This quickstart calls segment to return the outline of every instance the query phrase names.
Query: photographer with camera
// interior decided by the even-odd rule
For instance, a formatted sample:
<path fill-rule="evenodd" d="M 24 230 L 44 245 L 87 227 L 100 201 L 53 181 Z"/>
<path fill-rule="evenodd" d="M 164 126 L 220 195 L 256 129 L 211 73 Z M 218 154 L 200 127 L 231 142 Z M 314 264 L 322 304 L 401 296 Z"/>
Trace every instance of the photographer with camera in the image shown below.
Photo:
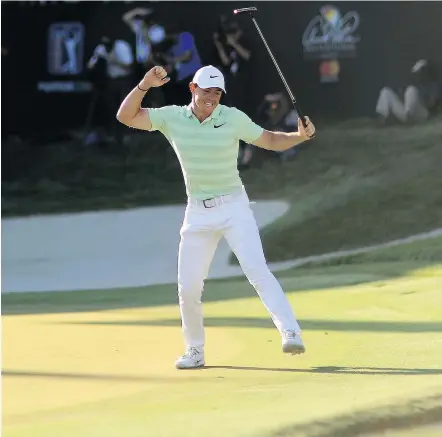
<path fill-rule="evenodd" d="M 289 110 L 290 106 L 289 101 L 284 93 L 280 92 L 265 95 L 262 102 L 258 107 L 256 116 L 258 123 L 268 130 L 277 130 L 283 132 L 297 131 L 298 115 L 295 110 Z M 239 163 L 238 167 L 243 170 L 250 167 L 250 162 L 253 156 L 255 149 L 254 145 L 246 144 L 239 159 Z M 296 148 L 294 147 L 282 152 L 278 152 L 278 158 L 283 161 L 293 158 L 296 154 Z M 274 154 L 274 152 L 269 152 L 263 151 L 266 155 L 269 153 Z"/>
<path fill-rule="evenodd" d="M 157 55 L 171 79 L 168 89 L 165 93 L 167 104 L 171 104 L 184 105 L 188 103 L 189 83 L 194 75 L 202 66 L 201 58 L 193 35 L 188 31 L 178 32 L 166 31 L 166 37 L 165 42 L 169 45 L 164 48 L 164 53 Z"/>
<path fill-rule="evenodd" d="M 215 56 L 219 61 L 215 63 L 223 73 L 226 79 L 226 85 L 232 92 L 225 96 L 227 105 L 236 107 L 244 112 L 245 98 L 247 94 L 249 69 L 251 55 L 251 51 L 247 47 L 247 42 L 242 30 L 236 21 L 228 20 L 224 14 L 220 18 L 220 25 L 217 31 L 213 35 L 214 43 L 216 50 Z"/>
<path fill-rule="evenodd" d="M 124 128 L 115 119 L 115 111 L 119 106 L 120 102 L 132 87 L 131 77 L 134 59 L 129 43 L 123 40 L 112 38 L 104 35 L 95 49 L 92 56 L 87 63 L 87 68 L 92 81 L 94 85 L 94 94 L 89 113 L 90 117 L 88 124 L 93 121 L 98 131 L 89 134 L 86 140 L 87 144 L 97 142 L 103 139 L 105 133 L 112 133 L 117 143 L 122 144 L 123 140 Z"/>

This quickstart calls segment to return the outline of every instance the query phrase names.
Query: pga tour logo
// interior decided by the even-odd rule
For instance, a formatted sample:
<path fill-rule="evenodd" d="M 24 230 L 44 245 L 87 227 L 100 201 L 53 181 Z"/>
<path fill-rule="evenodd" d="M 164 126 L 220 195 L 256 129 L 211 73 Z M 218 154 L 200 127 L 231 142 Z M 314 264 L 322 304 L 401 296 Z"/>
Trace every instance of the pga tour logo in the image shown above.
<path fill-rule="evenodd" d="M 81 73 L 83 69 L 84 33 L 84 28 L 82 23 L 76 22 L 59 22 L 51 25 L 48 34 L 48 72 L 53 75 L 76 75 Z"/>
<path fill-rule="evenodd" d="M 358 29 L 360 20 L 359 15 L 356 11 L 349 11 L 343 17 L 337 7 L 330 5 L 326 5 L 320 8 L 320 14 L 314 17 L 309 23 L 302 36 L 302 43 L 306 57 L 314 59 L 331 57 L 353 57 L 356 53 L 356 43 L 360 41 L 360 37 L 354 35 L 354 32 Z"/>

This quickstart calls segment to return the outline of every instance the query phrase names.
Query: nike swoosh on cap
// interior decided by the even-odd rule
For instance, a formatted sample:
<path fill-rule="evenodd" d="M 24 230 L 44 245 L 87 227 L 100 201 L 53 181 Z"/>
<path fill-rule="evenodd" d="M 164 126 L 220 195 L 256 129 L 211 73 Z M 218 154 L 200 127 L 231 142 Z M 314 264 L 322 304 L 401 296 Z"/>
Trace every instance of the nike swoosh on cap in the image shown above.
<path fill-rule="evenodd" d="M 215 78 L 220 76 L 214 76 L 210 75 L 210 78 Z"/>

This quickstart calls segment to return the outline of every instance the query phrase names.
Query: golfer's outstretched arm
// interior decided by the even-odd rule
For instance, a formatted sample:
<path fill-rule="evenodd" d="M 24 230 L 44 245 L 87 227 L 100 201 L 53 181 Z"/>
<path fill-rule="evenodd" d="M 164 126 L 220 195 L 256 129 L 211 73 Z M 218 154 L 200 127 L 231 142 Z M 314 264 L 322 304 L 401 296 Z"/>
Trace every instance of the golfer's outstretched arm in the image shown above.
<path fill-rule="evenodd" d="M 154 67 L 150 70 L 149 70 L 141 81 L 126 97 L 123 101 L 117 113 L 117 120 L 126 125 L 135 128 L 143 130 L 152 130 L 152 124 L 149 116 L 149 112 L 148 108 L 142 108 L 141 103 L 146 93 L 153 87 L 162 86 L 171 79 L 167 77 L 167 73 L 163 67 Z"/>
<path fill-rule="evenodd" d="M 306 116 L 307 125 L 305 129 L 300 118 L 298 121 L 298 132 L 287 133 L 283 132 L 275 132 L 264 130 L 260 137 L 252 143 L 256 146 L 267 150 L 278 151 L 285 151 L 311 138 L 315 132 L 315 127 Z"/>

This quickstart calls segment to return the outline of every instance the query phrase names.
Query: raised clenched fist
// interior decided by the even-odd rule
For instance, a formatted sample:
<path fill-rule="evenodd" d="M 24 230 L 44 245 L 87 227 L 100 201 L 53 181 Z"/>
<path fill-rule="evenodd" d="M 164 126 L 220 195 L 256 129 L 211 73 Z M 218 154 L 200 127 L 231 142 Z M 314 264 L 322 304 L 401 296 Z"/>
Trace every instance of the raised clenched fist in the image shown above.
<path fill-rule="evenodd" d="M 163 67 L 159 66 L 155 66 L 148 71 L 145 75 L 143 79 L 140 83 L 140 87 L 144 88 L 155 87 L 159 87 L 170 81 L 170 79 L 167 75 L 167 71 Z"/>

